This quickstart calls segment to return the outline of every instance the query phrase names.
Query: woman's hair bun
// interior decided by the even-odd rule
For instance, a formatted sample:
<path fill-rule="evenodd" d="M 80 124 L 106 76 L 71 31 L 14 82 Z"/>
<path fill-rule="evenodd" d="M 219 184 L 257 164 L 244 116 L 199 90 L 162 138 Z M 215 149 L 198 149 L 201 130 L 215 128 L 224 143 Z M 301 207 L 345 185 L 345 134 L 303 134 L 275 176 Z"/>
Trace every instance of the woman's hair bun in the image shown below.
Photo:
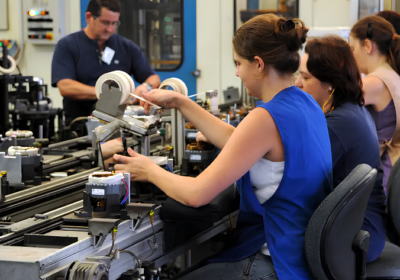
<path fill-rule="evenodd" d="M 286 44 L 289 51 L 297 51 L 301 49 L 303 45 L 306 41 L 307 35 L 309 29 L 305 27 L 304 23 L 300 19 L 295 19 L 285 20 L 284 18 L 280 18 L 275 25 L 275 31 L 276 35 L 284 40 Z"/>
<path fill-rule="evenodd" d="M 255 56 L 259 56 L 263 60 L 265 64 L 273 67 L 282 74 L 293 74 L 298 70 L 300 63 L 300 57 L 298 52 L 302 47 L 306 40 L 308 29 L 301 20 L 297 19 L 288 20 L 273 14 L 265 14 L 254 17 L 248 21 L 236 31 L 233 40 L 234 51 L 240 56 L 250 61 L 254 59 Z"/>

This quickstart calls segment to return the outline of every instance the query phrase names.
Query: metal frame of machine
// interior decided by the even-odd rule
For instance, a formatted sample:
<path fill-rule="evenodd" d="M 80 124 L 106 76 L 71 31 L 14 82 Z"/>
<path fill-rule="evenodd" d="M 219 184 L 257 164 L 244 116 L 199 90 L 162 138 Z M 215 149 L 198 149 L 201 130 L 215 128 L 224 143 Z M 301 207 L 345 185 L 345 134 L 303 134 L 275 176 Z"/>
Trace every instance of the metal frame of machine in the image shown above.
<path fill-rule="evenodd" d="M 116 279 L 125 273 L 146 279 L 152 279 L 160 273 L 160 267 L 210 238 L 233 227 L 232 217 L 227 216 L 205 231 L 167 252 L 164 248 L 164 227 L 160 217 L 161 205 L 142 203 L 130 203 L 131 187 L 129 174 L 124 174 L 128 199 L 110 213 L 105 211 L 107 218 L 93 218 L 88 215 L 81 215 L 83 209 L 89 212 L 95 209 L 89 207 L 93 197 L 92 187 L 104 190 L 100 196 L 107 201 L 111 195 L 117 196 L 113 201 L 119 205 L 123 188 L 121 184 L 107 185 L 88 183 L 88 175 L 101 169 L 98 167 L 83 171 L 71 176 L 4 196 L 4 201 L 0 203 L 0 217 L 13 216 L 0 222 L 0 270 L 8 273 L 0 275 L 0 280 L 6 277 L 10 280 L 31 279 L 62 280 L 89 279 L 93 280 Z M 95 162 L 102 157 L 100 142 L 128 132 L 132 134 L 134 140 L 140 142 L 143 148 L 138 152 L 150 155 L 150 136 L 157 133 L 156 122 L 163 121 L 171 122 L 172 130 L 172 142 L 179 165 L 184 153 L 184 119 L 178 110 L 171 110 L 171 117 L 162 117 L 162 108 L 153 105 L 150 118 L 124 116 L 125 104 L 122 97 L 127 95 L 123 88 L 108 76 L 99 79 L 101 91 L 96 109 L 93 114 L 104 125 L 95 128 L 91 141 L 88 136 L 51 145 L 41 151 L 54 156 L 62 150 L 67 157 L 44 166 L 45 172 L 56 171 L 80 164 L 80 159 L 85 157 L 89 161 L 86 168 L 95 166 Z M 171 87 L 178 92 L 187 95 L 187 89 L 181 80 L 171 79 L 163 82 L 161 88 Z M 68 151 L 69 147 L 82 143 L 87 145 L 91 143 L 86 150 Z M 233 221 L 237 218 L 238 212 L 234 212 Z M 168 165 L 173 165 L 171 161 L 167 159 Z M 8 177 L 3 176 L 2 184 Z M 82 191 L 86 183 L 86 192 Z M 107 203 L 106 208 L 111 206 Z"/>

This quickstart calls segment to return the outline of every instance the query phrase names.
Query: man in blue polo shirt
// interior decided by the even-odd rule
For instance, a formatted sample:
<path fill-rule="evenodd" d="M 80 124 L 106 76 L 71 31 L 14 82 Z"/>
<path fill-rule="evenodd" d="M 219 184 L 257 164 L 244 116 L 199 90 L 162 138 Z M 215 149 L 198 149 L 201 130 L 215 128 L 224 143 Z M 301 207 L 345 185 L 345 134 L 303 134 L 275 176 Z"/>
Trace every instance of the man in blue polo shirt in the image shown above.
<path fill-rule="evenodd" d="M 135 80 L 143 84 L 136 88 L 135 94 L 140 95 L 153 87 L 158 87 L 160 83 L 160 78 L 152 68 L 144 55 L 135 43 L 115 33 L 118 26 L 121 9 L 120 0 L 90 0 L 86 13 L 87 26 L 84 30 L 73 33 L 61 39 L 56 46 L 52 63 L 52 87 L 58 87 L 63 98 L 63 104 L 67 126 L 74 118 L 91 115 L 97 100 L 94 87 L 98 78 L 105 73 L 117 70 L 123 71 L 134 76 Z"/>

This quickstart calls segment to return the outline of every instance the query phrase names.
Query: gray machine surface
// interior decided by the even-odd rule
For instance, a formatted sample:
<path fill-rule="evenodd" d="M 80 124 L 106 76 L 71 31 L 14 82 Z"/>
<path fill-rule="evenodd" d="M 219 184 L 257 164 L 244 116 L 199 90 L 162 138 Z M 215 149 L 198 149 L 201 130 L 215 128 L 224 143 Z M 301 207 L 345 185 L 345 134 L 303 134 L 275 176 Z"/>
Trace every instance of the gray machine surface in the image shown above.
<path fill-rule="evenodd" d="M 69 267 L 71 262 L 78 260 L 85 261 L 87 257 L 94 256 L 105 256 L 110 250 L 112 244 L 111 235 L 108 235 L 101 247 L 94 248 L 95 237 L 87 235 L 83 237 L 82 232 L 68 231 L 63 231 L 62 234 L 49 232 L 47 235 L 57 234 L 59 236 L 77 237 L 79 241 L 72 244 L 61 249 L 32 247 L 4 246 L 0 246 L 0 271 L 7 271 L 6 275 L 0 273 L 0 279 L 17 280 L 25 279 L 23 280 L 55 279 L 60 276 L 65 276 Z M 147 240 L 152 239 L 152 231 L 149 219 L 143 222 L 141 227 L 133 232 L 131 220 L 125 221 L 118 226 L 118 232 L 114 248 L 122 248 L 134 252 L 138 258 L 143 259 L 150 255 L 152 250 L 149 246 Z M 111 268 L 109 272 L 109 279 L 117 279 L 122 273 L 131 268 L 135 268 L 135 264 L 131 255 L 121 253 L 119 259 L 111 261 Z M 156 233 L 156 239 L 159 246 L 153 254 L 151 258 L 156 258 L 162 255 L 162 233 Z M 156 232 L 162 229 L 162 223 L 157 215 L 154 219 L 154 228 Z"/>
<path fill-rule="evenodd" d="M 41 279 L 52 280 L 63 280 L 76 261 L 84 262 L 90 260 L 101 259 L 109 253 L 113 242 L 111 234 L 106 235 L 102 244 L 96 247 L 96 236 L 88 236 L 89 228 L 84 231 L 69 229 L 49 231 L 44 236 L 75 237 L 78 241 L 62 248 L 41 248 L 39 244 L 34 247 L 16 246 L 0 246 L 0 271 L 8 272 L 0 275 L 0 279 L 15 280 L 37 280 Z M 122 273 L 137 266 L 135 258 L 124 252 L 129 251 L 134 253 L 141 262 L 145 259 L 153 261 L 155 266 L 159 267 L 214 236 L 231 228 L 231 222 L 228 216 L 216 223 L 213 227 L 171 251 L 163 253 L 163 239 L 162 222 L 159 217 L 159 207 L 155 212 L 153 221 L 154 231 L 148 217 L 144 219 L 139 228 L 134 226 L 135 222 L 131 219 L 118 224 L 118 231 L 113 248 L 121 250 L 116 258 L 111 261 L 107 279 L 118 279 Z M 156 244 L 154 253 L 150 244 L 153 239 L 153 232 L 155 232 Z M 92 234 L 101 234 L 101 229 L 92 230 Z M 233 219 L 237 218 L 238 212 L 232 213 Z M 87 279 L 101 280 L 100 273 L 97 278 L 89 278 Z M 110 220 L 112 226 L 117 220 Z M 68 278 L 72 280 L 81 278 Z"/>

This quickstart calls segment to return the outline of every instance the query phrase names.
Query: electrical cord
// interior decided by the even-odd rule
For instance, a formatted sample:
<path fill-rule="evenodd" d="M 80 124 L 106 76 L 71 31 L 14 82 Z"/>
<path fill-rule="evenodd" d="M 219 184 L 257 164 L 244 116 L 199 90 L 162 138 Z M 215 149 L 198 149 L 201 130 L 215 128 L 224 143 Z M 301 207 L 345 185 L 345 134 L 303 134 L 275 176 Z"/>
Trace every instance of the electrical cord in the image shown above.
<path fill-rule="evenodd" d="M 151 210 L 149 216 L 149 217 L 153 232 L 153 238 L 154 240 L 149 239 L 148 242 L 148 246 L 149 244 L 150 249 L 153 249 L 152 250 L 151 254 L 144 259 L 141 263 L 143 263 L 144 262 L 152 256 L 156 250 L 158 246 L 158 244 L 156 242 L 156 236 L 153 223 L 153 218 L 154 212 L 155 211 Z M 140 264 L 139 268 L 141 268 L 141 264 Z"/>
<path fill-rule="evenodd" d="M 126 194 L 124 198 L 121 203 L 122 206 L 126 201 L 128 197 L 128 191 L 129 193 L 128 187 L 124 179 L 121 179 L 125 185 L 126 189 Z"/>
<path fill-rule="evenodd" d="M 140 267 L 141 265 L 140 261 L 136 255 L 132 252 L 128 250 L 123 250 L 118 252 L 123 253 L 127 253 L 134 257 L 135 267 L 136 269 L 136 267 Z"/>
<path fill-rule="evenodd" d="M 112 243 L 109 253 L 105 256 L 111 256 L 115 241 L 113 238 Z"/>
<path fill-rule="evenodd" d="M 112 244 L 110 250 L 110 252 L 105 256 L 111 256 L 114 245 L 116 238 L 116 237 L 118 230 L 117 226 L 114 226 L 112 230 L 111 229 L 112 237 Z"/>

